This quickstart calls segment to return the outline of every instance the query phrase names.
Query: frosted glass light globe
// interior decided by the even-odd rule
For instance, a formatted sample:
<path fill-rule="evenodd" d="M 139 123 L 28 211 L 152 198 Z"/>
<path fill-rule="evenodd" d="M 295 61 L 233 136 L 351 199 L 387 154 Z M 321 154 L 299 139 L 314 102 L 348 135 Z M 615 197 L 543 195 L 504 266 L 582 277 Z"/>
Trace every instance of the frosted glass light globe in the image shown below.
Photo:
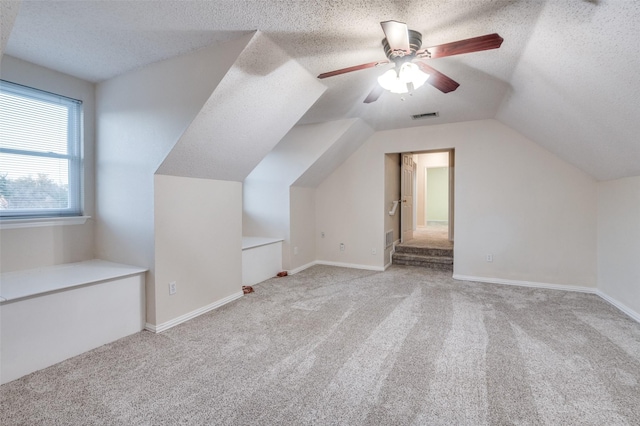
<path fill-rule="evenodd" d="M 429 77 L 429 75 L 420 70 L 418 66 L 409 62 L 405 62 L 397 73 L 395 69 L 389 70 L 380 76 L 378 78 L 379 85 L 385 89 L 393 93 L 403 94 L 409 92 L 409 83 L 413 84 L 413 88 L 414 90 L 422 86 L 426 82 Z"/>

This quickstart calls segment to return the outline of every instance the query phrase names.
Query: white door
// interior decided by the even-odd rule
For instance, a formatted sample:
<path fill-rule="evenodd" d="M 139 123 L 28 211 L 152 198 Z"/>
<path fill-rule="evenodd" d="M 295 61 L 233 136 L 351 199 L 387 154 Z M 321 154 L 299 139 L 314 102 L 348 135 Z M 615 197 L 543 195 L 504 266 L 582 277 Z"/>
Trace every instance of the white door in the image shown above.
<path fill-rule="evenodd" d="M 414 185 L 414 172 L 416 166 L 412 154 L 402 154 L 401 196 L 402 201 L 401 214 L 401 241 L 404 242 L 413 239 L 413 215 L 414 211 L 413 207 Z"/>

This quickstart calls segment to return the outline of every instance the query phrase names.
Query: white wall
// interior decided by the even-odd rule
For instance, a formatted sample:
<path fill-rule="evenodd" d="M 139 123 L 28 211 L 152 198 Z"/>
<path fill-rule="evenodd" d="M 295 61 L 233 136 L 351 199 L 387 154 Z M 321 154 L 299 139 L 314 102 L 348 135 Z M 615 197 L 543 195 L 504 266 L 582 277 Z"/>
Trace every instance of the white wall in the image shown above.
<path fill-rule="evenodd" d="M 384 255 L 384 214 L 388 214 L 388 206 L 384 202 L 384 153 L 375 149 L 371 142 L 377 134 L 371 138 L 318 186 L 316 190 L 316 224 L 317 234 L 324 232 L 325 238 L 316 238 L 316 252 L 319 261 L 369 268 L 382 269 L 385 262 Z M 345 250 L 340 252 L 340 243 L 345 244 Z M 377 255 L 372 255 L 371 250 L 375 248 Z"/>
<path fill-rule="evenodd" d="M 101 83 L 97 87 L 97 199 L 96 254 L 103 259 L 150 268 L 147 278 L 147 323 L 156 324 L 154 249 L 154 173 L 199 111 L 250 39 L 250 35 L 235 40 L 154 64 Z"/>
<path fill-rule="evenodd" d="M 282 249 L 283 269 L 289 269 L 290 216 L 290 200 L 289 185 L 285 182 L 275 182 L 271 180 L 264 181 L 260 179 L 252 178 L 251 174 L 244 182 L 243 187 L 243 235 L 255 237 L 270 237 L 283 239 Z"/>
<path fill-rule="evenodd" d="M 290 255 L 289 266 L 285 269 L 294 270 L 309 264 L 316 260 L 316 254 L 315 239 L 319 237 L 316 231 L 316 223 L 315 188 L 311 188 L 292 186 L 290 188 L 290 239 Z M 298 250 L 296 254 L 296 246 Z"/>
<path fill-rule="evenodd" d="M 238 182 L 156 175 L 154 179 L 155 191 L 154 215 L 155 235 L 155 259 L 156 277 L 155 281 L 156 325 L 160 325 L 176 318 L 207 306 L 241 291 L 242 281 L 242 184 Z M 169 283 L 173 281 L 177 282 L 177 293 L 169 296 Z"/>
<path fill-rule="evenodd" d="M 640 319 L 640 176 L 598 183 L 598 290 L 635 312 L 635 317 Z"/>
<path fill-rule="evenodd" d="M 317 242 L 318 259 L 368 266 L 383 266 L 383 259 L 371 255 L 371 247 L 377 247 L 380 254 L 383 241 L 385 207 L 384 192 L 384 153 L 456 148 L 456 166 L 455 213 L 456 219 L 455 274 L 462 276 L 590 287 L 596 286 L 596 185 L 593 179 L 514 131 L 494 120 L 475 121 L 377 132 L 354 154 L 316 189 L 317 231 L 325 231 L 326 238 Z M 484 260 L 487 253 L 493 254 L 494 260 L 491 264 Z M 347 244 L 344 252 L 339 251 L 339 242 Z"/>
<path fill-rule="evenodd" d="M 4 272 L 94 259 L 94 239 L 95 193 L 94 167 L 95 105 L 95 87 L 92 83 L 5 55 L 3 55 L 0 78 L 16 83 L 55 93 L 83 101 L 84 132 L 83 137 L 83 159 L 84 167 L 83 180 L 84 214 L 92 217 L 84 225 L 50 226 L 0 230 L 0 268 Z"/>

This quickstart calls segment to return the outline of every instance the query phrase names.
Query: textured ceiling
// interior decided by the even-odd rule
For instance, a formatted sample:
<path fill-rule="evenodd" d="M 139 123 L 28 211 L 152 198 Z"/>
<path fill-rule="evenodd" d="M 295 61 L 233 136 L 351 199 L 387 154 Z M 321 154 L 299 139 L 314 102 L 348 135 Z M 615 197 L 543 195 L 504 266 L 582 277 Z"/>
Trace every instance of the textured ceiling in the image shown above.
<path fill-rule="evenodd" d="M 7 2 L 1 1 L 0 4 L 0 56 L 4 51 L 7 43 L 17 15 L 19 10 L 19 2 Z"/>
<path fill-rule="evenodd" d="M 640 174 L 638 102 L 640 87 L 637 45 L 639 38 L 640 2 L 629 0 L 552 0 L 546 1 L 466 0 L 360 0 L 227 0 L 209 1 L 23 1 L 6 48 L 7 54 L 95 82 L 123 73 L 134 68 L 258 30 L 263 32 L 312 74 L 385 58 L 379 43 L 383 36 L 378 22 L 391 19 L 402 21 L 423 34 L 423 45 L 432 45 L 497 32 L 506 40 L 500 49 L 432 60 L 431 65 L 460 83 L 459 90 L 445 95 L 427 85 L 402 101 L 399 96 L 386 93 L 375 103 L 366 105 L 361 103 L 383 70 L 374 68 L 323 80 L 328 89 L 301 120 L 302 124 L 357 117 L 363 118 L 376 130 L 495 117 L 600 180 Z M 441 116 L 427 121 L 411 121 L 408 115 L 438 110 Z"/>
<path fill-rule="evenodd" d="M 511 79 L 511 89 L 497 115 L 498 119 L 554 153 L 600 180 L 640 175 L 640 55 L 638 49 L 640 41 L 640 1 L 613 0 L 609 2 L 563 1 L 549 1 L 543 11 Z"/>

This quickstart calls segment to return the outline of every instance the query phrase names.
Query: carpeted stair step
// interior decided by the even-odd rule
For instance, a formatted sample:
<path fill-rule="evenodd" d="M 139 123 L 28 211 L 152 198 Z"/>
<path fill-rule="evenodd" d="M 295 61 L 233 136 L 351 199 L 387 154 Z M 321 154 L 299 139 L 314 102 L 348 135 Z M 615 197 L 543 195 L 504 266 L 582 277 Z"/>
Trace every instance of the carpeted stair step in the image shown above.
<path fill-rule="evenodd" d="M 428 256 L 453 257 L 453 249 L 434 248 L 422 247 L 408 246 L 398 245 L 394 248 L 396 253 L 410 254 Z"/>
<path fill-rule="evenodd" d="M 393 264 L 402 265 L 417 266 L 446 271 L 453 271 L 453 258 L 444 256 L 429 256 L 417 254 L 405 253 L 399 253 L 397 252 L 393 254 L 392 261 Z"/>

